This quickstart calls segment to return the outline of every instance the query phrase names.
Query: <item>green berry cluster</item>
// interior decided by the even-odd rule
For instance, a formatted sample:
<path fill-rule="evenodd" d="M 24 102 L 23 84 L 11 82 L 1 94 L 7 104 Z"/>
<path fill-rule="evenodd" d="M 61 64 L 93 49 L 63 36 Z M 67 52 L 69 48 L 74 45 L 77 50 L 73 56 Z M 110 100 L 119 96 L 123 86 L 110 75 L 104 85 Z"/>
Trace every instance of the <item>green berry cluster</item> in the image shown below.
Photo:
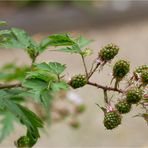
<path fill-rule="evenodd" d="M 128 62 L 124 60 L 120 60 L 116 62 L 113 68 L 113 74 L 114 78 L 118 79 L 119 80 L 123 79 L 129 71 L 130 70 L 130 66 L 129 62 Z"/>
<path fill-rule="evenodd" d="M 105 46 L 100 50 L 99 55 L 99 56 L 102 61 L 108 61 L 112 59 L 118 54 L 119 48 L 117 45 L 110 43 L 112 44 L 109 44 Z"/>
<path fill-rule="evenodd" d="M 30 147 L 30 138 L 27 136 L 24 136 L 20 137 L 17 141 L 17 147 L 19 148 Z"/>
<path fill-rule="evenodd" d="M 130 112 L 131 108 L 131 104 L 126 101 L 127 100 L 121 100 L 123 101 L 119 101 L 115 106 L 119 113 L 124 114 Z"/>
<path fill-rule="evenodd" d="M 141 77 L 142 83 L 147 85 L 148 83 L 148 70 L 144 70 L 143 72 L 142 70 Z"/>
<path fill-rule="evenodd" d="M 87 79 L 85 75 L 78 74 L 80 75 L 77 75 L 73 77 L 72 78 L 70 84 L 74 89 L 82 87 L 87 84 Z"/>
<path fill-rule="evenodd" d="M 104 120 L 104 125 L 106 128 L 106 129 L 110 130 L 115 128 L 119 125 L 121 124 L 121 115 L 116 111 L 109 111 L 111 112 L 107 112 L 105 115 Z"/>
<path fill-rule="evenodd" d="M 142 94 L 143 94 L 142 90 L 136 87 L 134 88 L 133 88 L 128 91 L 127 90 L 126 98 L 127 102 L 131 104 L 135 104 L 139 102 L 142 98 Z"/>

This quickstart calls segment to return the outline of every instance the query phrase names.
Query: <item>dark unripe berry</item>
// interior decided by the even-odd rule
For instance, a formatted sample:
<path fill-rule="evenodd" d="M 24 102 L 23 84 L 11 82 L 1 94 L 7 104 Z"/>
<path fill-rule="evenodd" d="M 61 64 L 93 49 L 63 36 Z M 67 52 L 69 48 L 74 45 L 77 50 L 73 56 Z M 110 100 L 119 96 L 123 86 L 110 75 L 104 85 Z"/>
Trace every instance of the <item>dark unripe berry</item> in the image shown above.
<path fill-rule="evenodd" d="M 116 111 L 109 111 L 111 112 L 107 112 L 105 115 L 104 120 L 104 126 L 109 130 L 116 128 L 117 126 L 121 124 L 121 115 Z"/>
<path fill-rule="evenodd" d="M 120 60 L 116 62 L 113 68 L 113 74 L 114 78 L 118 79 L 119 80 L 120 80 L 125 77 L 127 73 L 128 73 L 130 69 L 130 65 L 129 62 L 128 62 L 124 60 Z"/>
<path fill-rule="evenodd" d="M 115 106 L 119 113 L 123 114 L 128 113 L 131 109 L 131 105 L 129 102 L 128 104 L 126 100 L 121 100 L 123 101 L 119 101 Z"/>
<path fill-rule="evenodd" d="M 142 83 L 146 85 L 148 84 L 148 70 L 144 70 L 143 72 L 142 70 L 141 77 Z"/>
<path fill-rule="evenodd" d="M 109 44 L 105 46 L 100 50 L 99 55 L 100 59 L 103 61 L 108 61 L 112 59 L 118 54 L 119 48 L 117 45 L 113 44 Z"/>
<path fill-rule="evenodd" d="M 17 141 L 17 147 L 20 148 L 30 147 L 30 138 L 27 136 L 24 136 L 20 137 Z"/>
<path fill-rule="evenodd" d="M 82 87 L 87 84 L 87 79 L 85 75 L 83 75 L 79 74 L 79 75 L 74 76 L 71 80 L 70 84 L 74 89 Z"/>
<path fill-rule="evenodd" d="M 126 99 L 128 103 L 135 104 L 139 102 L 142 98 L 142 94 L 143 94 L 142 90 L 136 87 L 137 88 L 133 88 L 128 91 L 126 95 Z"/>

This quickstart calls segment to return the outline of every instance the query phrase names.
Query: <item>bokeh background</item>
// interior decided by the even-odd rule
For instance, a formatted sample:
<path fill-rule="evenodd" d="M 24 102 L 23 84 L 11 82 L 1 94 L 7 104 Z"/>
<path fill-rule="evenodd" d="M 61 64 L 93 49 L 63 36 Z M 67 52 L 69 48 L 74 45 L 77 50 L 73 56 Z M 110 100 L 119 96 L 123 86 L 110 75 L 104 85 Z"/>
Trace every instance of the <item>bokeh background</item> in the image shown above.
<path fill-rule="evenodd" d="M 96 56 L 100 48 L 105 44 L 113 42 L 120 46 L 121 50 L 117 58 L 123 58 L 131 61 L 132 69 L 137 65 L 148 64 L 148 1 L 111 0 L 107 1 L 100 0 L 92 1 L 94 0 L 84 1 L 73 0 L 65 1 L 47 1 L 41 0 L 35 1 L 31 0 L 21 1 L 12 1 L 6 0 L 4 1 L 0 1 L 0 19 L 8 22 L 8 27 L 18 27 L 27 30 L 37 41 L 44 37 L 53 33 L 62 33 L 69 32 L 75 35 L 82 35 L 89 39 L 95 40 L 88 47 L 94 50 L 94 55 L 88 58 L 87 59 L 88 68 Z M 96 102 L 102 104 L 103 104 L 103 98 L 102 91 L 96 89 L 89 86 L 87 86 L 82 89 L 74 91 L 83 98 L 87 108 L 86 112 L 80 116 L 81 126 L 79 129 L 75 130 L 66 125 L 66 121 L 52 125 L 50 128 L 44 129 L 49 133 L 47 134 L 43 133 L 39 142 L 34 148 L 45 148 L 49 147 L 54 148 L 91 148 L 95 147 L 108 148 L 148 148 L 148 130 L 145 121 L 141 118 L 131 118 L 138 112 L 134 110 L 129 114 L 124 117 L 122 125 L 117 129 L 110 131 L 106 131 L 102 123 L 103 119 L 103 114 L 95 104 Z M 71 76 L 74 74 L 80 73 L 84 71 L 80 57 L 73 55 L 51 52 L 48 50 L 38 58 L 38 62 L 45 61 L 55 61 L 68 64 L 68 75 Z M 15 61 L 19 64 L 30 64 L 30 61 L 27 55 L 20 49 L 6 50 L 8 49 L 0 49 L 0 66 L 8 62 Z M 108 65 L 98 76 L 97 72 L 91 80 L 101 83 L 106 84 L 110 83 L 111 76 L 110 76 L 112 65 Z M 23 134 L 23 131 L 19 126 L 0 146 L 2 148 L 14 147 L 12 143 L 18 136 Z M 113 63 L 117 60 L 116 58 Z"/>

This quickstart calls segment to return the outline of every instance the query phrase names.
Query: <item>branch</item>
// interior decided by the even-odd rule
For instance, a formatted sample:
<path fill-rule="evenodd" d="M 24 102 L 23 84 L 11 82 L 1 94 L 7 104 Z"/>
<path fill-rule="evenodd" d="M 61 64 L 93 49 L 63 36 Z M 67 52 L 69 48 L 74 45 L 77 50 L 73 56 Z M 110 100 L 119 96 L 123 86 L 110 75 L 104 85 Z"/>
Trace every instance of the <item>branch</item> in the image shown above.
<path fill-rule="evenodd" d="M 95 87 L 100 88 L 104 90 L 111 91 L 115 91 L 120 93 L 124 93 L 124 91 L 123 90 L 111 87 L 99 85 L 99 84 L 91 82 L 88 81 L 87 84 Z"/>
<path fill-rule="evenodd" d="M 92 76 L 97 69 L 101 63 L 99 63 L 101 62 L 97 63 L 96 67 L 91 71 L 88 77 L 88 79 Z"/>
<path fill-rule="evenodd" d="M 22 87 L 21 83 L 17 83 L 15 84 L 0 84 L 0 89 L 11 88 L 18 87 Z"/>
<path fill-rule="evenodd" d="M 87 78 L 88 76 L 88 72 L 87 68 L 84 57 L 85 56 L 81 55 L 84 67 L 86 75 Z"/>

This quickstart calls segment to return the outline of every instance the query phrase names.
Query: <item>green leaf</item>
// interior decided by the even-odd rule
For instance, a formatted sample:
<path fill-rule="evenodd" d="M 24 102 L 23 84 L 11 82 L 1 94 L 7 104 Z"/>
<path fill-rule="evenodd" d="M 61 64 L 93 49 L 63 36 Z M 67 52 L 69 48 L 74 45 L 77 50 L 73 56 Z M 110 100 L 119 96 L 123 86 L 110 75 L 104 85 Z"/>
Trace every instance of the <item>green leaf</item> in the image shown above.
<path fill-rule="evenodd" d="M 13 114 L 9 112 L 5 112 L 4 114 L 3 112 L 3 116 L 4 116 L 0 123 L 2 127 L 0 130 L 0 142 L 2 142 L 2 140 L 6 138 L 12 131 L 13 133 L 14 127 L 14 125 L 13 124 L 15 120 L 15 118 Z"/>
<path fill-rule="evenodd" d="M 16 80 L 20 80 L 20 81 L 24 79 L 26 75 L 26 71 L 27 72 L 31 69 L 27 66 L 24 66 L 20 67 L 16 66 L 14 63 L 9 63 L 5 65 L 0 69 L 0 80 L 7 81 L 5 82 L 9 81 L 9 82 L 18 79 Z"/>
<path fill-rule="evenodd" d="M 15 28 L 13 28 L 11 29 L 12 33 L 16 39 L 22 46 L 24 48 L 26 48 L 31 45 L 30 44 L 31 39 L 25 31 L 21 29 Z"/>
<path fill-rule="evenodd" d="M 68 34 L 55 34 L 50 36 L 49 37 L 49 44 L 53 46 L 69 46 L 75 44 L 75 43 L 70 37 Z"/>
<path fill-rule="evenodd" d="M 52 90 L 55 92 L 61 90 L 66 90 L 70 87 L 69 86 L 65 81 L 60 81 L 62 82 L 57 82 L 52 84 Z"/>
<path fill-rule="evenodd" d="M 75 53 L 79 53 L 80 55 L 81 51 L 80 47 L 76 44 L 72 45 L 74 46 L 68 47 L 67 47 L 59 49 L 57 50 L 64 52 Z"/>
<path fill-rule="evenodd" d="M 50 71 L 50 68 L 48 64 L 44 62 L 39 64 L 36 64 L 32 65 L 36 68 L 41 69 L 39 70 Z"/>
<path fill-rule="evenodd" d="M 66 66 L 67 65 L 63 65 L 57 62 L 49 62 L 49 65 L 48 63 L 50 71 L 58 75 L 59 75 L 65 70 Z"/>
<path fill-rule="evenodd" d="M 48 87 L 48 84 L 45 82 L 41 80 L 37 79 L 27 79 L 22 83 L 23 87 L 24 87 L 36 90 L 41 90 Z"/>
<path fill-rule="evenodd" d="M 93 41 L 84 38 L 84 37 L 81 36 L 76 39 L 75 40 L 74 42 L 76 43 L 72 45 L 72 46 L 59 49 L 57 50 L 64 52 L 75 53 L 82 54 L 82 52 L 81 48 L 87 45 Z"/>
<path fill-rule="evenodd" d="M 26 78 L 29 79 L 39 79 L 44 81 L 47 82 L 50 80 L 49 73 L 46 72 L 48 71 L 38 70 L 36 71 L 34 71 L 28 72 Z"/>
<path fill-rule="evenodd" d="M 5 89 L 5 92 L 10 95 L 10 100 L 12 100 L 17 103 L 19 103 L 25 101 L 24 97 L 20 95 L 22 93 L 26 91 L 20 88 L 13 88 L 11 89 Z"/>
<path fill-rule="evenodd" d="M 24 124 L 27 128 L 27 130 L 31 133 L 32 137 L 39 137 L 39 134 L 38 127 L 42 127 L 42 122 L 33 112 L 26 108 L 16 103 L 9 99 L 11 96 L 10 94 L 2 90 L 0 92 L 0 105 L 6 106 L 4 107 L 8 109 L 7 110 L 11 112 L 14 116 L 20 120 L 22 124 Z"/>
<path fill-rule="evenodd" d="M 74 44 L 75 44 L 75 43 L 69 35 L 65 34 L 56 34 L 49 36 L 49 37 L 42 40 L 39 46 L 40 53 L 41 52 L 42 52 L 49 46 L 70 46 Z"/>
<path fill-rule="evenodd" d="M 38 127 L 43 127 L 43 122 L 42 121 L 36 114 L 29 110 L 25 107 L 18 104 L 17 103 L 18 106 L 25 115 L 31 122 L 33 125 L 33 126 Z"/>
<path fill-rule="evenodd" d="M 13 29 L 6 31 L 8 32 L 4 31 L 6 32 L 8 36 L 7 35 L 7 40 L 2 43 L 4 44 L 1 44 L 2 47 L 7 48 L 26 48 L 30 45 L 29 41 L 30 39 L 25 31 L 20 29 L 15 28 L 11 28 Z"/>
<path fill-rule="evenodd" d="M 21 48 L 26 50 L 30 56 L 31 58 L 35 58 L 34 57 L 37 53 L 38 49 L 38 45 L 36 43 L 27 33 L 27 32 L 21 29 L 16 28 L 12 28 L 9 30 L 4 30 L 3 32 L 3 29 L 0 33 L 0 34 L 4 36 L 0 44 L 0 47 L 7 48 Z"/>
<path fill-rule="evenodd" d="M 82 36 L 81 36 L 77 38 L 76 41 L 80 48 L 81 48 L 91 43 L 92 41 L 93 40 L 89 40 L 85 38 Z"/>
<path fill-rule="evenodd" d="M 45 108 L 45 109 L 47 112 L 47 114 L 49 114 L 50 108 L 51 103 L 53 98 L 50 91 L 46 89 L 45 89 L 41 91 L 40 96 L 41 102 Z"/>
<path fill-rule="evenodd" d="M 66 67 L 66 65 L 58 63 L 59 62 L 49 62 L 49 64 L 48 64 L 44 62 L 42 63 L 33 65 L 36 67 L 34 68 L 38 68 L 38 69 L 50 72 L 52 75 L 52 73 L 58 75 L 60 75 L 63 71 L 64 73 L 64 71 Z"/>

